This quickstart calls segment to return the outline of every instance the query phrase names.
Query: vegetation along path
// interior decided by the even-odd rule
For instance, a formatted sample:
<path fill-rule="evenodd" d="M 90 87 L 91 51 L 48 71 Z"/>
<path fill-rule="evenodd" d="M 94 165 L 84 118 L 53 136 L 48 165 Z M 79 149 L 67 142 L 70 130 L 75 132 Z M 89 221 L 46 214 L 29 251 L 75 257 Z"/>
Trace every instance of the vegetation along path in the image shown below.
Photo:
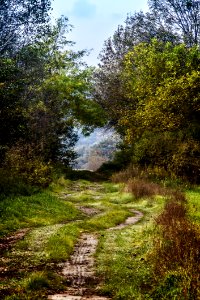
<path fill-rule="evenodd" d="M 20 196 L 15 199 L 11 198 L 9 204 L 9 210 L 13 214 L 5 216 L 2 222 L 2 228 L 6 236 L 11 236 L 12 243 L 2 250 L 2 256 L 0 260 L 0 291 L 1 299 L 19 299 L 80 300 L 91 299 L 95 300 L 114 299 L 140 299 L 140 288 L 143 277 L 148 278 L 149 269 L 145 259 L 152 244 L 153 218 L 162 208 L 164 202 L 162 197 L 136 199 L 131 193 L 125 192 L 123 184 L 116 184 L 109 182 L 96 182 L 87 180 L 67 180 L 62 178 L 51 186 L 50 191 L 30 196 Z M 14 227 L 17 231 L 16 240 L 10 229 Z M 7 240 L 2 236 L 2 243 Z"/>
<path fill-rule="evenodd" d="M 95 254 L 98 242 L 97 236 L 93 234 L 83 233 L 80 238 L 76 246 L 73 254 L 67 262 L 60 265 L 63 267 L 63 268 L 61 273 L 70 281 L 72 287 L 68 293 L 64 294 L 57 294 L 49 296 L 48 299 L 55 300 L 64 300 L 62 299 L 71 300 L 83 300 L 87 299 L 100 300 L 105 300 L 110 298 L 101 297 L 94 295 L 90 295 L 91 291 L 88 287 L 91 283 L 91 282 L 95 282 L 94 261 L 94 254 Z M 128 217 L 124 222 L 114 227 L 109 228 L 108 230 L 122 229 L 129 225 L 137 223 L 143 215 L 140 211 L 132 211 L 137 215 L 133 217 Z"/>

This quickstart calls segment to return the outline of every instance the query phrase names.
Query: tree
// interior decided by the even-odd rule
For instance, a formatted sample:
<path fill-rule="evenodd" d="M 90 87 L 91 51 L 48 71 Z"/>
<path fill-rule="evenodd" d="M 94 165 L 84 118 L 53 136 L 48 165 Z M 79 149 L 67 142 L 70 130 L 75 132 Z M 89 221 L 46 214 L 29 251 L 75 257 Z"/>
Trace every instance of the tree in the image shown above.
<path fill-rule="evenodd" d="M 165 27 L 160 20 L 152 13 L 146 13 L 141 12 L 128 16 L 125 22 L 125 26 L 118 26 L 118 28 L 115 32 L 112 38 L 110 38 L 105 42 L 104 47 L 100 54 L 101 63 L 95 73 L 95 97 L 97 102 L 102 106 L 109 116 L 111 124 L 117 126 L 120 112 L 127 105 L 129 101 L 124 92 L 122 83 L 121 72 L 123 68 L 123 60 L 125 55 L 141 42 L 150 43 L 152 38 L 156 38 L 161 41 L 165 42 L 169 41 L 175 44 L 179 42 L 179 37 L 172 29 L 172 25 L 168 23 Z"/>
<path fill-rule="evenodd" d="M 67 18 L 60 18 L 54 26 L 49 26 L 49 30 L 39 41 L 26 45 L 16 54 L 15 58 L 9 59 L 10 63 L 13 68 L 6 78 L 2 78 L 1 90 L 3 95 L 5 95 L 5 100 L 2 104 L 2 108 L 0 112 L 5 121 L 4 127 L 0 129 L 1 144 L 5 151 L 9 147 L 21 139 L 25 143 L 34 145 L 35 155 L 43 156 L 44 161 L 60 162 L 68 164 L 72 161 L 75 156 L 73 147 L 78 138 L 74 128 L 80 125 L 87 132 L 100 125 L 104 122 L 99 106 L 95 103 L 91 97 L 91 74 L 92 70 L 83 64 L 81 60 L 86 51 L 75 52 L 69 48 L 73 44 L 67 40 L 66 35 L 69 27 Z M 17 118 L 19 111 L 22 118 Z M 11 116 L 15 123 L 10 122 Z M 6 129 L 9 133 L 6 135 Z M 14 129 L 12 125 L 16 125 Z"/>
<path fill-rule="evenodd" d="M 25 1 L 17 0 L 0 0 L 0 56 L 8 55 L 6 56 L 14 55 L 22 46 L 28 43 L 33 39 L 35 39 L 36 35 L 45 31 L 44 29 L 49 20 L 50 0 L 23 0 Z"/>
<path fill-rule="evenodd" d="M 124 90 L 129 101 L 129 106 L 125 107 L 121 115 L 120 124 L 124 129 L 126 140 L 133 148 L 133 159 L 143 165 L 161 166 L 169 170 L 172 174 L 184 176 L 192 180 L 199 178 L 200 162 L 200 127 L 199 123 L 200 115 L 200 105 L 199 98 L 200 82 L 199 69 L 200 53 L 198 47 L 188 48 L 183 44 L 177 45 L 167 44 L 153 40 L 151 44 L 143 43 L 137 46 L 125 56 L 123 77 L 122 82 L 125 83 Z"/>
<path fill-rule="evenodd" d="M 155 15 L 156 16 L 162 19 L 165 26 L 168 25 L 172 26 L 182 37 L 183 42 L 187 45 L 191 47 L 191 46 L 199 44 L 200 40 L 200 2 L 197 0 L 149 0 L 149 4 L 150 8 Z"/>

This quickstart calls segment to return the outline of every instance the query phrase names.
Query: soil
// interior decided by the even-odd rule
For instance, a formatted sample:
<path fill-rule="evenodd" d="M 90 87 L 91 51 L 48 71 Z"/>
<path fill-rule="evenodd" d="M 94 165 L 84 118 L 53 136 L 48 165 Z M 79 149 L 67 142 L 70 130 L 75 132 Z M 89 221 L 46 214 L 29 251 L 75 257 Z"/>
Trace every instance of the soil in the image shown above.
<path fill-rule="evenodd" d="M 86 215 L 90 217 L 91 216 L 93 216 L 100 213 L 101 211 L 98 209 L 90 207 L 82 206 L 78 206 L 76 207 Z"/>
<path fill-rule="evenodd" d="M 94 257 L 98 243 L 98 239 L 96 235 L 87 233 L 83 233 L 80 238 L 71 257 L 68 261 L 58 266 L 62 268 L 61 275 L 66 277 L 70 287 L 68 288 L 66 293 L 62 294 L 49 295 L 47 299 L 52 300 L 106 300 L 111 299 L 106 297 L 102 297 L 95 295 L 95 287 L 98 283 L 98 279 L 95 277 L 94 264 L 95 264 Z M 126 226 L 134 224 L 140 220 L 144 216 L 141 212 L 133 210 L 130 211 L 134 213 L 134 216 L 127 218 L 125 222 L 107 230 L 117 230 L 125 228 Z"/>
<path fill-rule="evenodd" d="M 135 214 L 135 215 L 126 219 L 125 222 L 118 225 L 114 227 L 109 228 L 108 231 L 115 230 L 123 229 L 124 228 L 129 225 L 135 224 L 137 222 L 143 217 L 143 213 L 139 211 L 131 210 L 129 210 Z"/>
<path fill-rule="evenodd" d="M 10 249 L 18 240 L 22 240 L 27 233 L 30 229 L 27 228 L 19 230 L 14 234 L 10 236 L 8 236 L 4 238 L 0 238 L 0 254 L 6 250 Z"/>

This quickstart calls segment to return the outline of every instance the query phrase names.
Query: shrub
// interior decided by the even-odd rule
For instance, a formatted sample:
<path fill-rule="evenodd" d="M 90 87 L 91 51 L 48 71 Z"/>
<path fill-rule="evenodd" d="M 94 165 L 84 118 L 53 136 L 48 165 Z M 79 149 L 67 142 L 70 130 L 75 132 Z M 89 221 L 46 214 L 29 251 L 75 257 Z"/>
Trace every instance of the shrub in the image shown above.
<path fill-rule="evenodd" d="M 199 299 L 200 281 L 200 267 L 199 263 L 200 255 L 200 228 L 187 220 L 187 202 L 183 194 L 177 192 L 173 193 L 166 205 L 164 211 L 156 218 L 156 223 L 161 229 L 159 236 L 154 242 L 155 248 L 153 253 L 154 267 L 154 271 L 158 283 L 162 281 L 163 289 L 168 284 L 172 290 L 176 287 L 179 291 L 178 293 L 181 299 Z M 159 287 L 153 294 L 153 299 L 158 299 Z"/>
<path fill-rule="evenodd" d="M 164 188 L 160 187 L 158 184 L 149 182 L 141 179 L 130 179 L 126 185 L 125 190 L 127 192 L 131 192 L 135 197 L 137 199 L 145 197 L 151 197 L 160 194 L 164 194 L 165 192 Z"/>
<path fill-rule="evenodd" d="M 126 169 L 120 171 L 120 172 L 112 174 L 111 180 L 115 183 L 121 183 L 119 182 L 127 183 L 130 179 L 135 178 L 139 178 L 141 174 L 141 172 L 138 167 L 137 167 L 133 165 L 129 165 Z"/>
<path fill-rule="evenodd" d="M 20 176 L 14 176 L 14 175 L 10 173 L 11 172 L 2 168 L 0 170 L 0 200 L 1 200 L 8 196 L 17 195 L 29 196 L 35 193 L 40 191 L 40 188 L 31 186 L 27 184 L 18 177 Z"/>
<path fill-rule="evenodd" d="M 6 169 L 9 169 L 13 176 L 21 178 L 25 183 L 32 185 L 44 187 L 48 186 L 52 179 L 52 168 L 50 163 L 45 163 L 41 156 L 36 156 L 34 148 L 31 144 L 27 144 L 23 145 L 19 143 L 7 151 L 4 165 Z"/>

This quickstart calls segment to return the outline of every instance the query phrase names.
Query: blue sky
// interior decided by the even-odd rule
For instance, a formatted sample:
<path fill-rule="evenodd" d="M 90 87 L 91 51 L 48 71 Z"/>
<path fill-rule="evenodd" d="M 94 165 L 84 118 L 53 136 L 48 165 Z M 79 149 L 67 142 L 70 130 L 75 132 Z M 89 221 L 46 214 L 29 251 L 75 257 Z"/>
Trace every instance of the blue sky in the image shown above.
<path fill-rule="evenodd" d="M 69 21 L 74 27 L 72 31 L 68 36 L 70 40 L 74 41 L 76 44 L 74 47 L 75 50 L 92 49 L 91 54 L 84 60 L 90 65 L 97 65 L 98 62 L 97 57 L 103 46 L 104 41 L 111 36 L 112 36 L 118 25 L 123 24 L 127 14 L 142 10 L 147 12 L 147 0 L 78 0 L 52 0 L 53 12 L 53 16 L 58 17 L 61 15 L 68 17 Z"/>

